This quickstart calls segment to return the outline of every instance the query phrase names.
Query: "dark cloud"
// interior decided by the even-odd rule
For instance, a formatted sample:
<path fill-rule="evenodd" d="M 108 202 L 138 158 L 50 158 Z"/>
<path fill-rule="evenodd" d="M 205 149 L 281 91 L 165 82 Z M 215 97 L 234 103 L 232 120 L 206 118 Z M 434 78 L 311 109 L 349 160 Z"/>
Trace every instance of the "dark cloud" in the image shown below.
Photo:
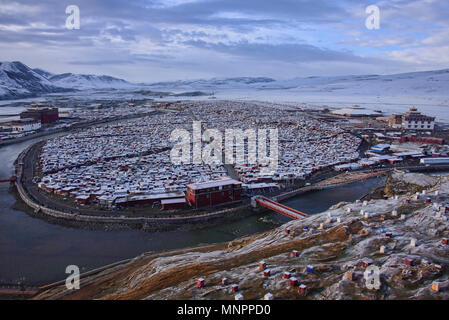
<path fill-rule="evenodd" d="M 103 60 L 96 60 L 76 61 L 69 61 L 68 63 L 72 65 L 83 65 L 87 66 L 92 65 L 98 66 L 96 65 L 114 65 L 121 64 L 119 65 L 133 64 L 136 62 L 134 61 L 129 59 L 123 60 L 107 60 L 101 59 Z"/>
<path fill-rule="evenodd" d="M 349 61 L 361 63 L 370 63 L 382 61 L 380 59 L 366 58 L 359 57 L 350 52 L 344 52 L 321 48 L 306 44 L 282 44 L 274 45 L 262 43 L 251 43 L 244 41 L 229 44 L 221 43 L 209 43 L 200 40 L 196 41 L 189 40 L 184 44 L 199 48 L 211 50 L 232 55 L 250 57 L 257 59 L 268 61 L 273 60 L 288 62 L 345 61 Z"/>
<path fill-rule="evenodd" d="M 176 5 L 157 0 L 77 0 L 81 15 L 81 30 L 68 30 L 64 27 L 66 18 L 65 7 L 71 3 L 54 0 L 0 0 L 0 60 L 20 60 L 37 66 L 47 59 L 50 65 L 54 59 L 67 66 L 104 67 L 102 72 L 107 73 L 110 66 L 122 66 L 121 74 L 133 66 L 131 80 L 138 71 L 137 64 L 149 69 L 172 69 L 170 76 L 195 71 L 214 72 L 214 76 L 232 69 L 244 75 L 266 70 L 260 67 L 261 63 L 271 62 L 277 67 L 280 75 L 300 64 L 320 65 L 316 72 L 324 72 L 326 64 L 332 64 L 332 72 L 338 73 L 338 64 L 342 65 L 340 74 L 346 72 L 351 63 L 356 69 L 362 65 L 394 67 L 402 64 L 393 60 L 386 54 L 390 36 L 418 41 L 435 31 L 448 26 L 449 3 L 445 1 L 411 0 L 380 0 L 376 3 L 381 7 L 384 19 L 381 24 L 384 29 L 377 32 L 369 32 L 364 28 L 365 6 L 372 4 L 371 0 L 215 0 L 181 1 Z M 32 58 L 28 52 L 21 53 L 16 47 L 24 44 L 36 52 Z M 260 74 L 277 77 L 272 68 L 269 74 Z M 232 62 L 236 68 L 229 68 Z M 221 62 L 224 67 L 217 67 Z M 377 45 L 370 47 L 371 42 Z"/>

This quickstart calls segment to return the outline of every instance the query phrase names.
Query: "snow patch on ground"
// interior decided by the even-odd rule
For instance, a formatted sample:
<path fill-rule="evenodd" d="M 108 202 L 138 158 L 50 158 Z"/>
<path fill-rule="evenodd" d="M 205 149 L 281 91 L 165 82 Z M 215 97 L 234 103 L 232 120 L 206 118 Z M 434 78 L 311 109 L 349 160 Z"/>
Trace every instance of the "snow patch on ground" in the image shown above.
<path fill-rule="evenodd" d="M 405 182 L 405 183 L 410 184 L 418 185 L 422 187 L 428 187 L 433 186 L 438 182 L 438 178 L 436 177 L 418 173 L 411 173 L 395 172 L 391 175 L 393 180 Z"/>

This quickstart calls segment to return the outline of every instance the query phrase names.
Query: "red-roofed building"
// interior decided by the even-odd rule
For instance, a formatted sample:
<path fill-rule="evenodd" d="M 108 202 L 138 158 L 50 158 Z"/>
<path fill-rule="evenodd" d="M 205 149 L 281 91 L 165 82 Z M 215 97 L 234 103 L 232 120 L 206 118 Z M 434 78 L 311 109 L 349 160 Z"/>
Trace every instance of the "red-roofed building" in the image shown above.
<path fill-rule="evenodd" d="M 205 182 L 201 182 L 187 185 L 187 189 L 186 198 L 189 205 L 194 208 L 207 207 L 230 202 L 241 200 L 242 188 L 242 182 L 226 177 L 222 178 L 222 179 Z"/>

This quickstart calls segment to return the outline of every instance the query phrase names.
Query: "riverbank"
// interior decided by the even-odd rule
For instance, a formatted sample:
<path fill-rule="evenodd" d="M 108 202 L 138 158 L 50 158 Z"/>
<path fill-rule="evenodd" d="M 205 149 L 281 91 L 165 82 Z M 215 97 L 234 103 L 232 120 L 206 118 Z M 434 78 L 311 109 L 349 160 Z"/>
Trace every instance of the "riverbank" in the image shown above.
<path fill-rule="evenodd" d="M 260 299 L 269 292 L 277 299 L 438 299 L 449 299 L 449 260 L 448 229 L 449 177 L 442 177 L 422 195 L 412 199 L 410 195 L 395 196 L 388 199 L 351 203 L 341 203 L 332 207 L 328 211 L 291 222 L 267 232 L 208 247 L 169 252 L 162 255 L 144 254 L 114 267 L 103 269 L 93 275 L 81 277 L 81 290 L 68 291 L 62 283 L 47 287 L 34 299 L 217 299 L 226 300 L 235 298 L 229 286 L 236 283 L 244 299 Z M 365 269 L 370 265 L 379 269 L 379 286 L 369 288 L 364 278 Z M 205 279 L 205 287 L 197 289 L 195 280 L 201 277 Z M 265 264 L 264 269 L 271 271 L 266 276 L 259 266 L 262 259 Z M 223 277 L 228 279 L 228 285 L 220 284 Z M 298 290 L 298 284 L 303 284 L 306 290 Z"/>
<path fill-rule="evenodd" d="M 141 229 L 147 231 L 169 230 L 175 228 L 201 228 L 224 221 L 233 221 L 256 213 L 250 206 L 249 199 L 235 207 L 221 209 L 196 215 L 167 217 L 163 218 L 118 216 L 119 212 L 114 211 L 115 216 L 107 215 L 107 212 L 98 212 L 99 215 L 83 214 L 81 209 L 69 208 L 65 211 L 51 208 L 58 205 L 49 198 L 39 192 L 32 180 L 34 176 L 34 165 L 38 152 L 40 142 L 30 146 L 21 153 L 16 162 L 17 180 L 15 184 L 18 195 L 23 202 L 33 210 L 32 215 L 50 222 L 80 228 L 109 230 L 126 229 Z M 282 193 L 272 198 L 278 201 L 285 200 L 307 192 L 315 191 L 334 186 L 341 185 L 370 178 L 379 175 L 385 174 L 388 170 L 379 170 L 379 171 L 349 175 L 343 174 L 344 180 L 332 177 L 327 180 L 321 181 L 315 185 L 300 188 L 292 191 Z"/>
<path fill-rule="evenodd" d="M 33 210 L 24 203 L 9 183 L 0 183 L 0 233 L 2 237 L 0 244 L 0 251 L 7 264 L 0 264 L 0 279 L 5 283 L 15 283 L 23 277 L 27 285 L 33 286 L 56 281 L 65 277 L 65 269 L 67 265 L 76 264 L 84 272 L 122 260 L 134 257 L 144 252 L 158 252 L 207 244 L 224 242 L 270 230 L 289 221 L 287 217 L 267 211 L 253 212 L 248 210 L 235 215 L 235 219 L 229 219 L 208 224 L 194 224 L 192 229 L 176 227 L 169 230 L 162 228 L 149 232 L 124 226 L 117 228 L 84 224 L 84 228 L 77 225 L 70 225 L 70 221 L 50 221 L 49 219 L 36 217 Z M 303 209 L 310 214 L 322 212 L 341 200 L 350 201 L 357 199 L 370 189 L 377 179 L 373 178 L 368 180 L 336 188 L 306 193 L 301 196 L 286 200 L 287 205 L 297 209 Z M 42 137 L 10 145 L 0 148 L 1 177 L 8 177 L 14 175 L 14 162 L 22 151 L 31 145 L 47 138 Z M 65 135 L 65 132 L 50 136 Z"/>
<path fill-rule="evenodd" d="M 146 252 L 163 252 L 185 248 L 190 248 L 208 244 L 228 242 L 235 239 L 265 232 L 288 222 L 288 218 L 274 212 L 264 211 L 221 223 L 215 223 L 203 228 L 186 229 L 178 228 L 170 230 L 148 232 L 136 229 L 89 229 L 62 225 L 61 223 L 50 223 L 46 220 L 34 217 L 33 212 L 21 199 L 17 200 L 10 191 L 10 184 L 4 183 L 0 185 L 0 205 L 3 209 L 0 215 L 0 233 L 2 237 L 0 248 L 3 258 L 8 260 L 8 264 L 0 264 L 0 274 L 5 283 L 15 283 L 24 276 L 26 284 L 31 286 L 42 285 L 64 279 L 66 266 L 74 264 L 80 267 L 82 273 L 122 260 L 132 258 Z M 287 200 L 283 203 L 293 208 L 304 211 L 311 215 L 324 211 L 340 201 L 354 201 L 370 190 L 381 178 L 372 178 L 367 180 L 334 188 L 311 192 Z"/>

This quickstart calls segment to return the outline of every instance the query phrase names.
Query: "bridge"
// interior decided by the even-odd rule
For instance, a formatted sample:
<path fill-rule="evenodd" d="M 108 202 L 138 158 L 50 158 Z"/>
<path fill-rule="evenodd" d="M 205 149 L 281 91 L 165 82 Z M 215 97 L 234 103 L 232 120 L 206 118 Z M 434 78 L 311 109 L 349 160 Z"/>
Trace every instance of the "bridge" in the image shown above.
<path fill-rule="evenodd" d="M 254 208 L 258 205 L 274 211 L 295 220 L 299 219 L 303 217 L 307 217 L 308 215 L 304 213 L 294 209 L 281 204 L 270 199 L 262 196 L 256 196 L 251 199 L 252 205 Z"/>
<path fill-rule="evenodd" d="M 17 178 L 16 176 L 13 176 L 9 178 L 0 178 L 0 183 L 5 182 L 14 182 L 18 179 Z"/>

